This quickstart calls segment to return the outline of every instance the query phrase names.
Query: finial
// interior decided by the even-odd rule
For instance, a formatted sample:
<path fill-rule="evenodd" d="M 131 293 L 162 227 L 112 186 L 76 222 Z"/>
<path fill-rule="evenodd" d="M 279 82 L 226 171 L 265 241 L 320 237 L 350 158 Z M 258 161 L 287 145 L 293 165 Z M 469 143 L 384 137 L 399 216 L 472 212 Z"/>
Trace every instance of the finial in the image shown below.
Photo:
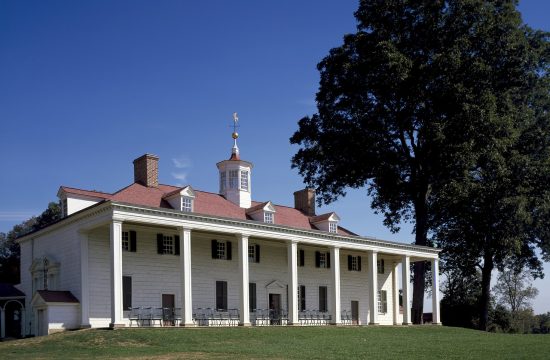
<path fill-rule="evenodd" d="M 235 159 L 238 160 L 239 158 L 239 150 L 237 144 L 237 139 L 239 136 L 238 132 L 237 134 L 238 121 L 238 117 L 237 112 L 234 112 L 233 115 L 233 122 L 234 120 L 232 137 L 234 140 L 234 146 L 233 144 L 231 159 Z"/>

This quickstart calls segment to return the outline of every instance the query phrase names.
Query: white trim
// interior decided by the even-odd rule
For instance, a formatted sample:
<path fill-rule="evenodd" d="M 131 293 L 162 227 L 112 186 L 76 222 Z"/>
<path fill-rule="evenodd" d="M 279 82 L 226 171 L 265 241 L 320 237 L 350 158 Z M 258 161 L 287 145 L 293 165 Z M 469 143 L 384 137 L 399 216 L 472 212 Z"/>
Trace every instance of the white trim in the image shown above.
<path fill-rule="evenodd" d="M 81 309 L 81 327 L 90 327 L 89 314 L 89 282 L 88 269 L 89 259 L 88 255 L 89 251 L 88 244 L 88 235 L 83 233 L 79 233 L 80 242 L 81 272 L 81 279 L 80 283 L 81 289 L 80 299 Z"/>
<path fill-rule="evenodd" d="M 337 247 L 332 247 L 330 250 L 332 260 L 331 269 L 332 292 L 331 311 L 331 323 L 337 325 L 341 323 L 341 312 L 340 271 L 340 249 Z"/>
<path fill-rule="evenodd" d="M 378 283 L 377 260 L 377 252 L 373 251 L 369 251 L 367 255 L 368 261 L 368 286 L 369 308 L 369 325 L 378 325 Z"/>
<path fill-rule="evenodd" d="M 403 325 L 407 325 L 411 324 L 410 303 L 411 298 L 410 297 L 410 258 L 407 256 L 402 256 L 402 270 L 403 306 Z"/>
<path fill-rule="evenodd" d="M 46 228 L 22 237 L 16 240 L 20 243 L 34 239 L 71 223 L 80 222 L 81 228 L 88 229 L 107 223 L 114 217 L 121 221 L 129 221 L 154 225 L 176 227 L 185 227 L 195 230 L 216 231 L 231 234 L 239 232 L 244 232 L 251 236 L 282 240 L 286 241 L 292 240 L 313 245 L 328 246 L 339 246 L 343 249 L 365 251 L 374 250 L 379 252 L 401 256 L 406 255 L 416 260 L 424 260 L 437 258 L 441 249 L 415 245 L 400 243 L 360 236 L 340 235 L 321 231 L 301 229 L 247 220 L 239 220 L 192 213 L 182 212 L 175 210 L 140 206 L 117 202 L 107 201 L 76 213 Z"/>

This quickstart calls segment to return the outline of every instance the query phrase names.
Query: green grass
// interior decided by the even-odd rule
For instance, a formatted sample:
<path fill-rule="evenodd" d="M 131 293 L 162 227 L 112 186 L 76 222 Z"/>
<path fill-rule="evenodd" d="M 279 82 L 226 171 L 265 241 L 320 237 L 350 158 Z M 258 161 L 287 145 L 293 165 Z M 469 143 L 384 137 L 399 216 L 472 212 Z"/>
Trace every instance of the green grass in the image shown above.
<path fill-rule="evenodd" d="M 76 331 L 35 338 L 11 341 L 0 343 L 0 359 L 51 359 L 111 358 L 142 359 L 190 359 L 227 358 L 240 359 L 244 358 L 291 359 L 352 359 L 356 358 L 393 359 L 543 359 L 550 359 L 550 335 L 516 335 L 487 333 L 465 329 L 430 326 L 414 326 L 410 327 L 329 327 L 205 328 L 177 329 L 169 328 L 104 330 L 100 329 Z"/>

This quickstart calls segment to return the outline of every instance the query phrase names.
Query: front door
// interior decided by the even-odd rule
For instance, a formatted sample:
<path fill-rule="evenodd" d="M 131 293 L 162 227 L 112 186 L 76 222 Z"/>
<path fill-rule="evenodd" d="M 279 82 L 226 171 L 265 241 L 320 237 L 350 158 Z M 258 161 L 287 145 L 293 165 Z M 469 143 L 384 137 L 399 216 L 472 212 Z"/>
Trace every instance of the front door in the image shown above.
<path fill-rule="evenodd" d="M 41 309 L 37 311 L 37 326 L 38 334 L 36 335 L 41 336 L 48 335 L 48 324 L 46 318 L 46 310 L 42 309 Z"/>
<path fill-rule="evenodd" d="M 351 321 L 353 325 L 358 325 L 359 316 L 358 311 L 359 306 L 358 301 L 351 301 Z"/>
<path fill-rule="evenodd" d="M 270 320 L 270 324 L 273 325 L 280 325 L 281 298 L 281 294 L 269 294 L 269 298 Z"/>
<path fill-rule="evenodd" d="M 163 318 L 163 324 L 166 325 L 174 325 L 175 301 L 175 295 L 171 294 L 162 294 L 162 298 Z"/>

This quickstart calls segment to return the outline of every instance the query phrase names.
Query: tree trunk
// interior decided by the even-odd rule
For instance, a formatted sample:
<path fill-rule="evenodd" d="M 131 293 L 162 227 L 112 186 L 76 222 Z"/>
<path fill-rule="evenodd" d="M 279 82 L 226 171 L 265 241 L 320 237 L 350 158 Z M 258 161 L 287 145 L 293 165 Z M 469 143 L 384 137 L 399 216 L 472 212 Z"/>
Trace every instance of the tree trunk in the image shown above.
<path fill-rule="evenodd" d="M 485 250 L 484 258 L 484 262 L 482 270 L 482 289 L 480 303 L 480 310 L 479 329 L 485 331 L 487 330 L 488 322 L 488 315 L 490 300 L 490 294 L 491 276 L 494 265 L 492 256 L 489 251 Z"/>
<path fill-rule="evenodd" d="M 412 320 L 413 324 L 423 324 L 423 307 L 424 303 L 425 281 L 425 261 L 414 262 L 413 296 L 412 311 Z"/>
<path fill-rule="evenodd" d="M 424 261 L 414 262 L 413 297 L 411 319 L 414 324 L 422 324 L 423 320 L 423 310 L 425 286 L 425 274 L 426 270 Z M 427 189 L 418 196 L 418 200 L 415 204 L 415 217 L 416 222 L 415 227 L 415 244 L 424 246 L 427 245 Z"/>

